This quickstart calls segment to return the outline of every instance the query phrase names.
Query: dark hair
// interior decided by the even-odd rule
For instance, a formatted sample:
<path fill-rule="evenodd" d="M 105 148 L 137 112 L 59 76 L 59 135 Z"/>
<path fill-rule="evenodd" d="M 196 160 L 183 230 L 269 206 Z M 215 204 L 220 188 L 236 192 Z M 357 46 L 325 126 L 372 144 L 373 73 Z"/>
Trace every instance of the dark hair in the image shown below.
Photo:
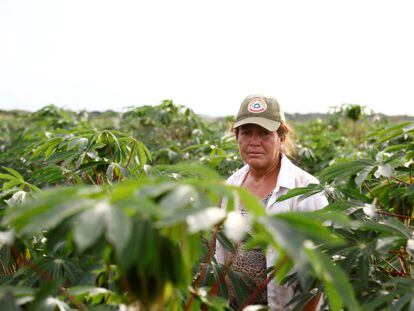
<path fill-rule="evenodd" d="M 291 158 L 295 158 L 297 155 L 294 140 L 296 136 L 292 129 L 287 123 L 283 122 L 282 122 L 277 131 L 277 133 L 281 141 L 281 149 L 284 154 Z M 234 128 L 234 124 L 232 124 L 230 131 L 234 133 L 237 139 L 239 132 L 240 127 Z"/>

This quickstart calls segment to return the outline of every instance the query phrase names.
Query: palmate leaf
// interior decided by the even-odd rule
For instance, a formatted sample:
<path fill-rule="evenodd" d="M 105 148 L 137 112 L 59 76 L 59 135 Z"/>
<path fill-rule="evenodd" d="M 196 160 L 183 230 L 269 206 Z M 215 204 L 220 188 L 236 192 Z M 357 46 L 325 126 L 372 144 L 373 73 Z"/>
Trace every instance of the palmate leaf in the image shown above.
<path fill-rule="evenodd" d="M 128 170 L 118 163 L 114 163 L 113 161 L 108 167 L 106 171 L 106 176 L 108 179 L 108 180 L 112 182 L 114 179 L 114 177 L 117 177 L 118 181 L 119 179 L 121 180 L 128 177 Z"/>
<path fill-rule="evenodd" d="M 18 305 L 11 289 L 12 288 L 0 288 L 0 304 L 3 309 L 4 307 L 4 310 L 15 311 L 20 311 L 22 310 Z"/>
<path fill-rule="evenodd" d="M 260 217 L 255 224 L 255 233 L 262 237 L 265 237 L 267 245 L 271 246 L 277 250 L 283 249 L 287 252 L 290 257 L 295 258 L 295 262 L 299 267 L 303 267 L 306 263 L 307 259 L 303 251 L 303 243 L 306 238 L 300 233 L 283 221 L 278 219 L 274 217 Z"/>
<path fill-rule="evenodd" d="M 121 208 L 112 207 L 109 211 L 106 217 L 106 238 L 115 248 L 118 258 L 120 258 L 122 253 L 126 246 L 131 236 L 132 226 L 130 218 L 129 219 Z"/>
<path fill-rule="evenodd" d="M 33 143 L 30 145 L 25 149 L 25 153 L 26 155 L 31 154 L 29 160 L 33 160 L 37 158 L 43 153 L 49 152 L 47 154 L 48 158 L 49 157 L 53 154 L 50 150 L 52 150 L 49 148 L 54 148 L 58 146 L 64 139 L 63 137 L 56 137 L 56 138 L 41 140 L 43 141 Z"/>
<path fill-rule="evenodd" d="M 404 224 L 399 221 L 392 218 L 387 219 L 379 221 L 381 222 L 375 221 L 366 221 L 361 224 L 361 229 L 366 229 L 372 231 L 376 231 L 388 235 L 392 236 L 396 236 L 405 239 L 410 239 L 412 235 L 410 231 Z"/>
<path fill-rule="evenodd" d="M 54 310 L 55 304 L 52 309 L 51 306 L 47 301 L 48 298 L 56 294 L 61 286 L 63 280 L 61 279 L 52 279 L 44 284 L 40 289 L 36 291 L 34 299 L 31 303 L 30 305 L 30 309 L 33 310 Z"/>
<path fill-rule="evenodd" d="M 20 173 L 13 169 L 9 167 L 5 167 L 3 166 L 2 168 L 9 172 L 11 174 L 15 177 L 21 182 L 24 182 L 24 178 L 23 177 Z"/>
<path fill-rule="evenodd" d="M 0 174 L 0 179 L 6 179 L 6 177 L 9 181 L 3 183 L 2 190 L 7 190 L 12 189 L 16 186 L 21 184 L 21 183 L 18 179 L 13 176 L 6 174 Z"/>
<path fill-rule="evenodd" d="M 413 310 L 414 306 L 414 304 L 413 293 L 407 293 L 405 294 L 400 296 L 399 299 L 392 304 L 392 310 L 398 311 L 401 310 L 405 310 L 405 307 L 408 307 L 410 311 Z"/>
<path fill-rule="evenodd" d="M 147 223 L 134 218 L 131 222 L 131 238 L 127 243 L 124 248 L 120 249 L 118 256 L 119 256 L 118 260 L 121 268 L 127 270 L 136 262 L 139 255 L 145 245 L 145 240 L 151 240 L 152 243 L 152 231 L 148 231 Z M 155 254 L 152 252 L 152 248 L 148 248 L 146 251 L 145 257 L 151 257 Z"/>
<path fill-rule="evenodd" d="M 309 184 L 309 185 L 305 187 L 301 187 L 289 190 L 287 194 L 279 196 L 277 200 L 275 201 L 280 202 L 286 200 L 293 197 L 300 196 L 299 199 L 304 199 L 320 192 L 324 191 L 324 188 L 319 184 Z"/>
<path fill-rule="evenodd" d="M 337 236 L 332 233 L 328 228 L 323 225 L 322 219 L 324 218 L 327 220 L 332 218 L 333 221 L 344 222 L 344 218 L 339 216 L 335 217 L 336 214 L 332 213 L 332 215 L 327 215 L 327 218 L 323 217 L 323 214 L 319 214 L 311 212 L 297 213 L 299 212 L 292 212 L 288 213 L 281 213 L 274 216 L 276 218 L 283 221 L 290 226 L 292 230 L 302 233 L 304 237 L 311 239 L 316 243 L 323 243 L 326 245 L 340 245 L 344 243 L 344 240 Z M 350 225 L 349 221 L 344 223 Z"/>
<path fill-rule="evenodd" d="M 136 164 L 142 166 L 148 163 L 148 162 L 152 162 L 152 157 L 151 153 L 147 147 L 140 141 L 132 137 L 128 136 L 124 134 L 118 133 L 120 145 L 128 160 L 133 159 L 135 160 Z"/>
<path fill-rule="evenodd" d="M 319 174 L 319 178 L 322 184 L 326 182 L 330 182 L 337 178 L 339 179 L 343 179 L 352 175 L 356 174 L 362 170 L 368 167 L 373 167 L 377 164 L 373 161 L 368 159 L 361 160 L 356 160 L 337 163 L 327 167 Z"/>
<path fill-rule="evenodd" d="M 387 125 L 379 128 L 372 131 L 366 135 L 366 138 L 376 138 L 378 137 L 385 141 L 395 137 L 403 132 L 405 127 L 409 126 L 412 122 L 403 122 L 403 123 Z M 391 137 L 389 138 L 386 137 Z M 385 140 L 383 139 L 386 138 Z"/>
<path fill-rule="evenodd" d="M 65 172 L 63 168 L 57 165 L 52 164 L 41 168 L 33 173 L 30 177 L 30 182 L 31 182 L 38 185 L 40 184 L 45 185 L 43 184 L 49 185 L 63 180 L 66 178 L 64 174 Z"/>
<path fill-rule="evenodd" d="M 399 123 L 401 124 L 394 125 L 387 128 L 378 135 L 378 138 L 377 145 L 381 145 L 380 144 L 391 140 L 403 135 L 407 133 L 405 129 L 406 127 L 410 125 L 410 123 Z"/>
<path fill-rule="evenodd" d="M 69 158 L 74 158 L 80 153 L 77 151 L 60 151 L 54 153 L 47 159 L 45 159 L 45 163 L 50 164 L 56 164 L 66 160 Z"/>
<path fill-rule="evenodd" d="M 343 305 L 344 305 L 351 310 L 357 311 L 361 309 L 355 297 L 355 294 L 351 285 L 348 280 L 346 275 L 339 267 L 334 265 L 329 257 L 318 251 L 309 243 L 305 243 L 305 251 L 317 275 L 322 281 L 327 292 L 329 302 L 332 310 L 341 310 Z"/>
<path fill-rule="evenodd" d="M 233 188 L 237 193 L 243 205 L 249 213 L 253 216 L 262 216 L 266 214 L 266 211 L 263 205 L 259 203 L 256 197 L 254 196 L 246 189 L 238 187 L 233 187 Z"/>
<path fill-rule="evenodd" d="M 405 292 L 401 289 L 397 290 L 399 289 L 395 290 L 390 293 L 385 295 L 382 294 L 374 296 L 373 298 L 366 302 L 361 306 L 362 310 L 366 311 L 377 310 L 383 309 L 385 304 L 386 304 L 392 301 L 397 297 L 398 297 Z"/>
<path fill-rule="evenodd" d="M 215 262 L 211 262 L 211 266 L 215 281 L 218 285 L 219 286 L 219 290 L 220 296 L 224 297 L 228 297 L 228 290 L 225 282 L 222 281 L 224 274 L 225 276 L 225 271 L 223 267 Z"/>
<path fill-rule="evenodd" d="M 39 233 L 41 230 L 53 228 L 57 225 L 64 219 L 73 215 L 89 207 L 94 201 L 83 199 L 79 192 L 81 188 L 64 188 L 42 192 L 37 195 L 34 200 L 28 202 L 23 206 L 19 208 L 13 208 L 7 209 L 2 222 L 5 225 L 12 225 L 17 232 L 27 236 L 31 236 Z M 62 200 L 62 198 L 76 198 L 77 194 L 79 194 L 79 198 L 73 202 Z"/>
<path fill-rule="evenodd" d="M 100 203 L 94 208 L 85 212 L 81 215 L 77 224 L 74 228 L 74 234 L 73 238 L 81 254 L 85 249 L 90 247 L 101 236 L 104 229 L 105 222 L 105 215 L 106 211 L 103 209 L 110 209 L 106 207 L 106 203 Z"/>
<path fill-rule="evenodd" d="M 74 240 L 79 249 L 80 253 L 93 245 L 104 232 L 106 238 L 116 249 L 118 256 L 121 254 L 129 239 L 131 234 L 131 221 L 120 208 L 113 207 L 107 201 L 100 201 L 93 208 L 85 212 L 80 215 L 79 223 L 74 228 Z"/>
<path fill-rule="evenodd" d="M 220 175 L 216 171 L 201 165 L 192 161 L 183 162 L 173 165 L 159 165 L 158 167 L 161 172 L 168 173 L 168 172 L 177 173 L 182 176 L 187 177 L 195 177 L 206 180 L 210 180 L 214 181 L 221 180 Z"/>
<path fill-rule="evenodd" d="M 112 291 L 102 287 L 86 286 L 73 286 L 69 288 L 68 287 L 67 291 L 70 295 L 75 297 L 78 301 L 87 301 L 92 300 L 92 303 L 96 302 L 97 303 L 98 303 L 104 299 L 108 302 L 108 298 L 116 299 L 117 295 Z"/>
<path fill-rule="evenodd" d="M 248 276 L 243 273 L 229 269 L 227 272 L 227 275 L 234 290 L 236 297 L 236 302 L 237 300 L 239 306 L 242 306 L 245 301 L 246 303 L 246 301 L 252 293 L 251 288 L 254 288 L 254 283 L 248 277 Z"/>
<path fill-rule="evenodd" d="M 118 162 L 122 162 L 122 152 L 120 144 L 118 140 L 118 137 L 111 131 L 107 130 L 103 130 L 103 131 L 98 132 L 97 141 L 105 144 L 110 147 L 114 145 L 116 146 L 115 150 L 112 151 L 113 161 L 118 160 L 120 161 Z"/>

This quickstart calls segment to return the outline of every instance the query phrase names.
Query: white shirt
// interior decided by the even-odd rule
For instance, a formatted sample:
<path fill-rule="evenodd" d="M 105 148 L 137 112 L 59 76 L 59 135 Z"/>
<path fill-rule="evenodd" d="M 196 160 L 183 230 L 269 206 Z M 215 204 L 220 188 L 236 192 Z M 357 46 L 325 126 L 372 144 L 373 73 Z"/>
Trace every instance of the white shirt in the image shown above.
<path fill-rule="evenodd" d="M 276 185 L 267 204 L 266 209 L 269 214 L 273 214 L 294 211 L 300 212 L 313 211 L 320 209 L 329 204 L 323 193 L 316 194 L 302 200 L 298 200 L 298 196 L 280 202 L 276 202 L 277 198 L 285 194 L 291 189 L 299 187 L 304 187 L 312 183 L 319 183 L 319 181 L 313 176 L 292 163 L 285 155 L 282 155 L 281 161 L 281 165 L 277 180 Z M 270 310 L 282 310 L 282 308 L 293 296 L 293 288 L 282 286 L 277 287 L 273 279 L 268 285 L 268 303 Z M 227 179 L 227 184 L 237 186 L 241 186 L 249 170 L 249 166 L 245 165 L 244 167 L 237 171 Z M 216 258 L 219 263 L 224 264 L 229 253 L 224 248 L 220 243 L 217 243 L 216 252 Z M 276 261 L 277 255 L 274 250 L 269 249 L 266 255 L 267 268 L 271 267 Z M 225 202 L 222 202 L 222 208 L 225 208 Z"/>

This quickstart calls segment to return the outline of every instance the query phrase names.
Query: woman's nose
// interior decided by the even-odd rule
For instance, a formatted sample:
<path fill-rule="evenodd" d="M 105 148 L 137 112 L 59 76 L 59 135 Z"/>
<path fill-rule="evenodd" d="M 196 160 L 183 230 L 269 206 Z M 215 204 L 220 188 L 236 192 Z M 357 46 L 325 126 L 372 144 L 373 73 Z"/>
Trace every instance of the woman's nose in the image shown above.
<path fill-rule="evenodd" d="M 260 137 L 257 135 L 253 135 L 250 140 L 250 144 L 253 145 L 260 145 Z"/>

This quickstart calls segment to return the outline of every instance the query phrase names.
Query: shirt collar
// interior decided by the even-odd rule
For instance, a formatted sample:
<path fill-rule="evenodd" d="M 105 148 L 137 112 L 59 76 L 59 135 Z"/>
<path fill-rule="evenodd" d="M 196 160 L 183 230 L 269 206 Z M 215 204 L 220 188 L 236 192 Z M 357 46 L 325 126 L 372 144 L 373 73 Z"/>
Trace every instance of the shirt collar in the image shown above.
<path fill-rule="evenodd" d="M 275 190 L 278 191 L 280 187 L 285 187 L 283 188 L 291 189 L 295 188 L 295 174 L 293 174 L 294 164 L 282 153 L 281 161 L 281 165 L 279 173 L 277 179 Z M 249 166 L 247 164 L 239 170 L 237 174 L 237 186 L 241 186 L 242 182 L 244 181 L 245 177 L 249 170 Z"/>

